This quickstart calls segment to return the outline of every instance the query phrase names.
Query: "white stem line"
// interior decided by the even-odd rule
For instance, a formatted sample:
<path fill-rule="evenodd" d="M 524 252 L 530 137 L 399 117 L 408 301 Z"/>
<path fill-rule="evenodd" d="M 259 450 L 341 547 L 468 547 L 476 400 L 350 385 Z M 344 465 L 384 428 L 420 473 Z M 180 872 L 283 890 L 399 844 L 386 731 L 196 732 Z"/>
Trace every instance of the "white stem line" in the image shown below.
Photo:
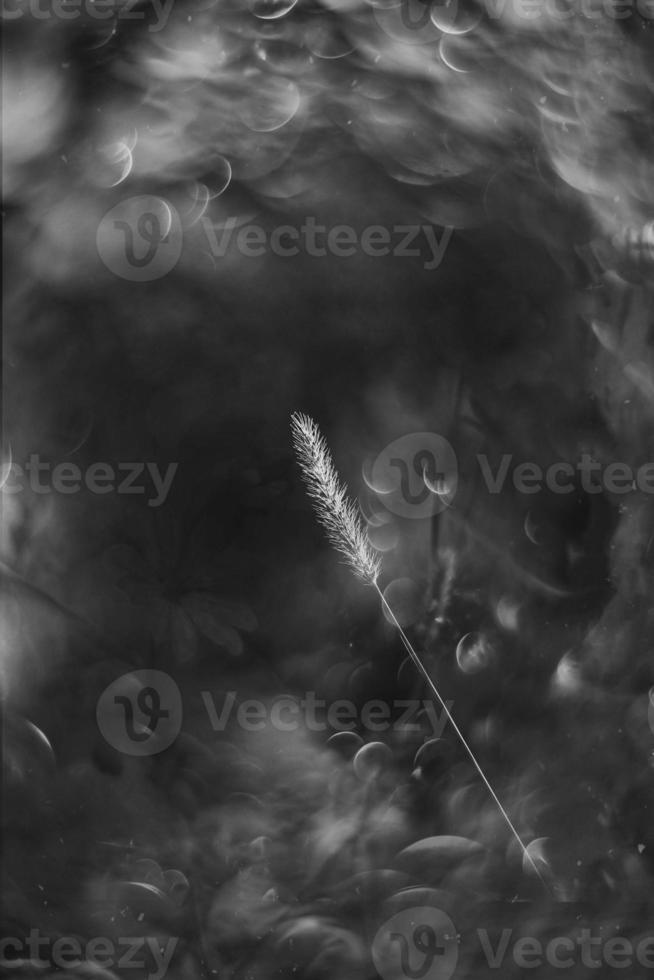
<path fill-rule="evenodd" d="M 390 606 L 384 596 L 376 580 L 373 584 L 381 600 L 383 606 L 387 611 L 399 633 L 404 646 L 412 661 L 427 684 L 430 690 L 444 711 L 449 721 L 470 759 L 520 847 L 522 853 L 528 861 L 550 895 L 550 889 L 531 856 L 502 804 L 480 766 L 473 752 L 422 662 L 417 654 Z"/>

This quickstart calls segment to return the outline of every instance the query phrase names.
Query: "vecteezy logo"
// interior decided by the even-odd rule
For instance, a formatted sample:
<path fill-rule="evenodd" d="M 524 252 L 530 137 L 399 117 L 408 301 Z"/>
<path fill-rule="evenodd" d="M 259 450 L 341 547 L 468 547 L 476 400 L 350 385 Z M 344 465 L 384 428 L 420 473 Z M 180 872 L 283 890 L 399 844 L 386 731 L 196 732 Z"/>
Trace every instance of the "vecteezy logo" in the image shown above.
<path fill-rule="evenodd" d="M 418 519 L 433 516 L 449 506 L 456 493 L 458 478 L 457 460 L 453 449 L 447 440 L 435 433 L 423 432 L 408 434 L 393 441 L 378 455 L 372 466 L 369 484 L 389 511 L 399 516 Z"/>
<path fill-rule="evenodd" d="M 98 725 L 105 740 L 118 751 L 134 756 L 149 756 L 160 752 L 170 746 L 180 732 L 182 720 L 182 703 L 179 688 L 169 675 L 161 671 L 145 669 L 123 675 L 109 685 L 99 698 L 96 711 Z"/>
<path fill-rule="evenodd" d="M 455 971 L 458 958 L 458 947 L 456 929 L 448 915 L 438 908 L 425 906 L 406 909 L 397 913 L 380 927 L 374 938 L 372 946 L 372 956 L 375 967 L 383 980 L 449 980 Z"/>
<path fill-rule="evenodd" d="M 99 256 L 110 271 L 124 279 L 137 282 L 153 281 L 169 273 L 180 257 L 182 246 L 182 229 L 179 216 L 174 208 L 163 199 L 155 196 L 143 195 L 122 201 L 103 216 L 98 227 L 96 243 Z"/>

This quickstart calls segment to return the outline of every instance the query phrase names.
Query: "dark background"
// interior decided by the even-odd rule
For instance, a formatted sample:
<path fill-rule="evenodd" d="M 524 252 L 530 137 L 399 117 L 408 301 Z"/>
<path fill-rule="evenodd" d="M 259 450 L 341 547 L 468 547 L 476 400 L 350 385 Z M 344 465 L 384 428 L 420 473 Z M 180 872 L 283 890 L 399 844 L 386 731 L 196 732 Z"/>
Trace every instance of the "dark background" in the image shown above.
<path fill-rule="evenodd" d="M 566 935 L 583 916 L 633 938 L 651 928 L 654 733 L 647 719 L 652 675 L 652 503 L 646 494 L 523 498 L 509 488 L 492 498 L 475 477 L 474 453 L 547 463 L 589 452 L 602 461 L 649 462 L 652 444 L 652 76 L 650 23 L 642 18 L 522 22 L 483 18 L 458 51 L 470 71 L 454 73 L 440 57 L 438 39 L 422 43 L 380 6 L 300 4 L 272 21 L 236 4 L 177 4 L 161 33 L 148 22 L 18 18 L 6 30 L 4 447 L 19 462 L 37 452 L 46 461 L 179 463 L 171 493 L 160 509 L 137 497 L 22 493 L 3 497 L 4 875 L 8 934 L 181 936 L 170 973 L 174 977 L 374 976 L 369 942 L 404 886 L 439 888 L 421 901 L 447 909 L 461 931 L 498 922 L 537 936 Z M 329 701 L 426 697 L 372 593 L 338 563 L 313 518 L 291 451 L 289 417 L 297 409 L 317 419 L 351 492 L 371 507 L 361 468 L 395 438 L 417 430 L 444 434 L 457 451 L 462 484 L 454 511 L 426 521 L 393 520 L 397 545 L 384 554 L 383 584 L 411 578 L 410 634 L 525 840 L 549 839 L 536 849 L 550 894 L 524 868 L 506 827 L 450 731 L 421 764 L 413 758 L 430 732 L 385 732 L 382 768 L 363 779 L 350 758 L 370 733 L 335 750 L 326 733 L 211 731 L 199 692 L 263 698 L 313 691 Z M 102 264 L 94 243 L 101 216 L 127 196 L 155 194 L 179 208 L 216 180 L 224 157 L 232 164 L 232 183 L 205 211 L 214 223 L 239 214 L 269 229 L 314 215 L 319 224 L 454 226 L 441 266 L 425 271 L 422 257 L 209 257 L 198 225 L 185 229 L 181 258 L 171 273 L 151 283 L 124 282 Z M 125 758 L 103 740 L 94 718 L 98 696 L 115 677 L 148 666 L 169 672 L 183 692 L 185 728 L 174 746 L 152 759 Z M 422 838 L 455 834 L 484 844 L 484 860 L 466 861 L 454 850 L 443 867 L 420 866 L 398 879 L 396 852 Z M 277 113 L 275 79 L 293 79 L 302 99 L 292 120 L 264 134 L 247 127 L 248 110 Z M 488 634 L 497 656 L 487 670 L 468 676 L 456 667 L 456 643 L 469 630 Z M 118 181 L 107 146 L 137 131 L 131 172 Z M 200 628 L 187 614 L 188 596 L 200 592 L 223 603 Z M 486 967 L 467 956 L 461 976 L 484 977 Z M 174 897 L 160 869 L 180 872 Z M 17 975 L 42 975 L 32 963 L 15 964 Z"/>

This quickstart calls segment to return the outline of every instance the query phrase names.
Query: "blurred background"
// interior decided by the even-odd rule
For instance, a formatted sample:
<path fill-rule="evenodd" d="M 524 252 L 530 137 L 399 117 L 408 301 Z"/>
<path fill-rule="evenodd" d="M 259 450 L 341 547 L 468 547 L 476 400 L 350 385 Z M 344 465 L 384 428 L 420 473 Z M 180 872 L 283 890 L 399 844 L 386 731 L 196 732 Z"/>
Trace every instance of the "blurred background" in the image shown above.
<path fill-rule="evenodd" d="M 31 484 L 2 495 L 0 680 L 3 706 L 5 935 L 177 938 L 167 977 L 375 978 L 370 946 L 381 924 L 401 909 L 434 904 L 449 913 L 461 935 L 457 977 L 487 977 L 489 968 L 465 940 L 476 926 L 521 928 L 536 937 L 571 935 L 581 920 L 610 935 L 643 936 L 652 924 L 654 769 L 652 618 L 654 507 L 647 492 L 519 495 L 510 482 L 494 496 L 481 483 L 475 456 L 533 462 L 619 461 L 635 468 L 652 460 L 654 407 L 652 271 L 654 267 L 654 10 L 646 4 L 384 0 L 291 0 L 50 3 L 18 0 L 4 9 L 4 209 L 3 480 L 8 486 L 34 453 L 46 466 L 148 463 L 175 474 L 160 507 L 145 494 L 37 492 Z M 356 581 L 322 539 L 292 456 L 289 416 L 298 409 L 317 419 L 383 560 L 382 585 L 549 884 L 536 880 L 451 730 L 436 740 L 423 711 L 417 730 L 399 723 L 378 736 L 364 729 L 329 742 L 331 731 L 212 729 L 201 692 L 271 703 L 280 695 L 386 702 L 428 697 L 372 591 Z M 151 757 L 128 757 L 104 740 L 96 720 L 97 699 L 118 677 L 143 668 L 167 672 L 181 691 L 185 721 L 175 744 Z M 369 474 L 375 459 L 392 440 L 425 431 L 446 437 L 457 455 L 460 485 L 451 507 L 417 520 L 388 511 Z M 415 254 L 245 252 L 224 229 L 300 227 L 310 218 L 324 228 L 388 229 L 429 227 L 444 246 L 435 268 L 422 233 Z M 149 976 L 148 968 L 70 967 L 74 976 Z M 47 977 L 50 967 L 17 955 L 9 973 Z M 569 976 L 606 975 L 576 962 Z M 502 977 L 523 975 L 511 960 Z"/>

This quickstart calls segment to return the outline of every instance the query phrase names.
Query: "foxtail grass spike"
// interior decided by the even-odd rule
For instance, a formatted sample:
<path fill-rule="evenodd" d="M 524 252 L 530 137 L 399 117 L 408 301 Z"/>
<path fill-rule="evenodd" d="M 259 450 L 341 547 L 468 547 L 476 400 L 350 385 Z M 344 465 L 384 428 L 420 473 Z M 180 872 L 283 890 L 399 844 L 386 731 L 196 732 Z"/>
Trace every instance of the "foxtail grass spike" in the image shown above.
<path fill-rule="evenodd" d="M 295 412 L 292 416 L 292 429 L 293 441 L 308 493 L 312 500 L 317 517 L 325 530 L 330 543 L 342 554 L 358 576 L 371 585 L 375 584 L 381 569 L 381 562 L 371 546 L 356 503 L 349 498 L 346 488 L 339 478 L 328 447 L 315 422 L 308 416 Z"/>

